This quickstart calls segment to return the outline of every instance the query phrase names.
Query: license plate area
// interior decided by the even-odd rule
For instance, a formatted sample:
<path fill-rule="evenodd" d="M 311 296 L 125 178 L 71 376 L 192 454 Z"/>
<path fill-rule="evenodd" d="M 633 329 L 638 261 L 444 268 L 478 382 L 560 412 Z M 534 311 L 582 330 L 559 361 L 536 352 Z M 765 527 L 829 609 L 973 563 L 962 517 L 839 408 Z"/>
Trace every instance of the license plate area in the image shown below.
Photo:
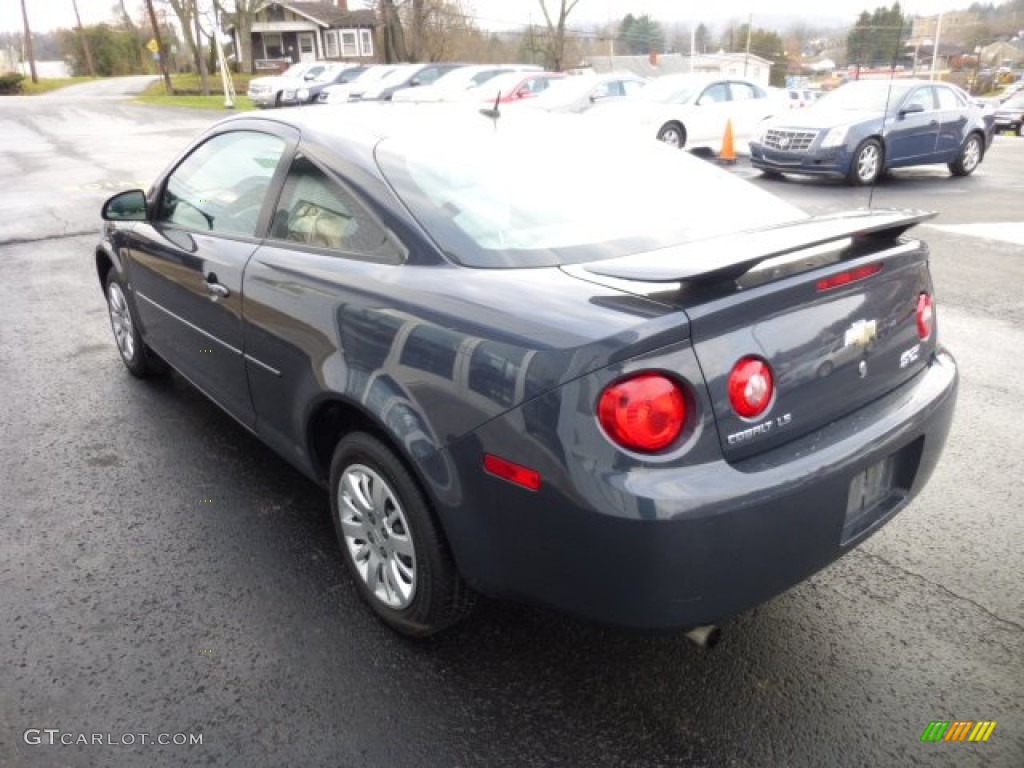
<path fill-rule="evenodd" d="M 919 450 L 915 451 L 913 444 L 869 466 L 853 477 L 849 484 L 847 502 L 841 539 L 843 545 L 860 536 L 888 517 L 907 496 L 906 490 L 911 485 L 917 462 L 911 460 L 919 456 Z"/>

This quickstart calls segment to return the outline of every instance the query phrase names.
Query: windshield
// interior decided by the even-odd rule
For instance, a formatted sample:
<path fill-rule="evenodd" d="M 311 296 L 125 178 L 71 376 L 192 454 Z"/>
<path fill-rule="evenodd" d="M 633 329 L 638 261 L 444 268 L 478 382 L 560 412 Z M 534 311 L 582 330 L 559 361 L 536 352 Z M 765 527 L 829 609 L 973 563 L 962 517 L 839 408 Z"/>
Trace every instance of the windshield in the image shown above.
<path fill-rule="evenodd" d="M 816 109 L 828 110 L 882 112 L 899 104 L 910 91 L 920 85 L 919 83 L 899 83 L 888 81 L 856 81 L 844 85 L 819 99 L 815 105 Z"/>
<path fill-rule="evenodd" d="M 411 211 L 445 252 L 461 263 L 476 267 L 549 266 L 625 256 L 777 222 L 805 218 L 805 214 L 761 189 L 706 162 L 655 141 L 617 145 L 597 127 L 579 124 L 580 118 L 533 120 L 504 115 L 497 125 L 482 118 L 475 129 L 383 139 L 376 152 L 382 170 Z"/>

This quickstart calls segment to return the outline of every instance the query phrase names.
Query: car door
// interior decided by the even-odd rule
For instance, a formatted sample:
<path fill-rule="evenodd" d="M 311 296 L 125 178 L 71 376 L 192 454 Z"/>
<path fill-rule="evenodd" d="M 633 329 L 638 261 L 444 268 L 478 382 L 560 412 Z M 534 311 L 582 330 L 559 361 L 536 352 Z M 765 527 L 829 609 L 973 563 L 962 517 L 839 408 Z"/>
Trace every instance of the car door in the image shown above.
<path fill-rule="evenodd" d="M 692 109 L 684 124 L 687 131 L 687 145 L 696 144 L 709 144 L 716 148 L 719 146 L 724 136 L 726 124 L 732 108 L 728 81 L 719 81 L 707 85 L 696 100 L 696 108 Z"/>
<path fill-rule="evenodd" d="M 930 161 L 934 153 L 938 138 L 940 122 L 940 115 L 936 105 L 932 86 L 928 85 L 914 89 L 906 96 L 893 116 L 886 118 L 887 126 L 886 132 L 887 140 L 887 166 L 907 165 Z"/>
<path fill-rule="evenodd" d="M 251 260 L 244 274 L 246 352 L 250 387 L 257 415 L 257 432 L 271 445 L 300 465 L 304 460 L 304 411 L 311 391 L 328 387 L 361 392 L 375 365 L 360 352 L 360 340 L 345 335 L 343 317 L 363 307 L 380 307 L 380 296 L 373 289 L 384 290 L 406 255 L 403 248 L 355 192 L 300 151 L 288 170 L 266 239 Z"/>
<path fill-rule="evenodd" d="M 269 220 L 268 200 L 281 162 L 294 140 L 284 127 L 268 130 L 256 122 L 237 122 L 194 147 L 158 186 L 152 220 L 136 228 L 129 256 L 129 276 L 148 343 L 173 366 L 242 423 L 252 427 L 254 414 L 247 384 L 241 318 L 243 272 Z"/>
<path fill-rule="evenodd" d="M 934 88 L 939 110 L 939 131 L 935 154 L 935 161 L 940 162 L 951 162 L 955 160 L 967 135 L 969 123 L 969 105 L 955 91 L 947 86 L 936 84 Z"/>
<path fill-rule="evenodd" d="M 766 92 L 750 83 L 742 81 L 730 81 L 729 85 L 730 97 L 730 109 L 727 117 L 733 120 L 734 137 L 736 141 L 743 142 L 751 140 L 763 120 L 770 116 L 771 108 Z"/>

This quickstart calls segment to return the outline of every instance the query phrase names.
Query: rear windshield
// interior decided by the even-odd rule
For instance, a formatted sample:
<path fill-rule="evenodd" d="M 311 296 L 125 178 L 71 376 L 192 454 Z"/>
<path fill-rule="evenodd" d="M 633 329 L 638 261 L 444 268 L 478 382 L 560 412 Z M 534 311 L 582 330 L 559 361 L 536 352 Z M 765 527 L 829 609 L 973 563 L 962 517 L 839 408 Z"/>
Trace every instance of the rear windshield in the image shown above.
<path fill-rule="evenodd" d="M 802 211 L 707 161 L 655 141 L 639 141 L 602 133 L 584 117 L 538 115 L 536 122 L 504 115 L 495 124 L 481 115 L 480 130 L 385 139 L 376 148 L 380 167 L 406 206 L 449 257 L 468 266 L 497 268 L 558 265 L 614 258 L 807 217 Z"/>

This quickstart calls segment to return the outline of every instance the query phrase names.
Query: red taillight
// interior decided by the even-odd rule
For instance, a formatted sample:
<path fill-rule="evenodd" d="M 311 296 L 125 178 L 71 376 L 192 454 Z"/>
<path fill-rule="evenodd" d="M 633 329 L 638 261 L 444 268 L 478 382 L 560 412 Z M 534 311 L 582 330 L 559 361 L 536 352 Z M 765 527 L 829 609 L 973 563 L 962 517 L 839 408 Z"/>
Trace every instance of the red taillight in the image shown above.
<path fill-rule="evenodd" d="M 672 444 L 680 435 L 685 424 L 687 412 L 686 399 L 679 384 L 667 376 L 655 373 L 642 373 L 614 383 L 603 392 L 598 404 L 598 415 L 601 425 L 612 440 L 625 448 L 645 452 L 654 452 L 662 450 Z"/>
<path fill-rule="evenodd" d="M 753 418 L 758 416 L 768 408 L 774 396 L 774 381 L 771 369 L 765 361 L 755 357 L 746 357 L 737 362 L 729 376 L 728 385 L 729 399 L 736 413 L 745 418 Z"/>
<path fill-rule="evenodd" d="M 533 491 L 539 490 L 541 483 L 541 475 L 537 471 L 491 454 L 484 454 L 484 469 L 492 474 Z"/>
<path fill-rule="evenodd" d="M 934 314 L 933 299 L 928 293 L 921 293 L 919 296 L 916 309 L 916 319 L 919 338 L 923 341 L 929 340 L 933 332 Z"/>
<path fill-rule="evenodd" d="M 852 270 L 846 271 L 818 281 L 816 286 L 818 291 L 826 291 L 868 278 L 880 272 L 883 266 L 882 262 L 859 267 Z"/>

